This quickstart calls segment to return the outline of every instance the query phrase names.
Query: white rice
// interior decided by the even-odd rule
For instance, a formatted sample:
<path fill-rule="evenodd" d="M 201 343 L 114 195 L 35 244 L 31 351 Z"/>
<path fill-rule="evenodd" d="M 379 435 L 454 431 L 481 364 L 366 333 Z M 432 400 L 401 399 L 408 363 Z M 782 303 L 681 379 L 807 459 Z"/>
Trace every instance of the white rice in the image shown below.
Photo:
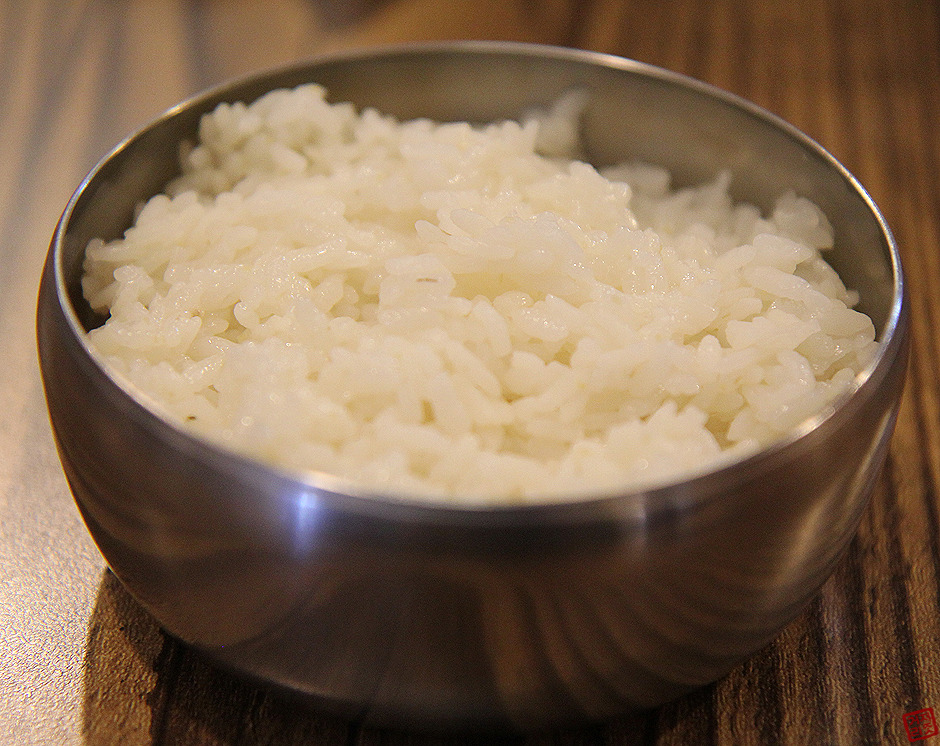
<path fill-rule="evenodd" d="M 291 468 L 339 475 L 381 493 L 493 502 L 560 499 L 680 479 L 773 442 L 853 390 L 857 373 L 878 349 L 872 321 L 851 308 L 857 300 L 821 256 L 834 237 L 820 209 L 795 194 L 784 194 L 769 215 L 729 199 L 727 175 L 696 188 L 671 191 L 667 172 L 644 164 L 599 171 L 584 162 L 550 157 L 575 146 L 569 99 L 548 119 L 474 126 L 397 120 L 374 111 L 326 103 L 324 89 L 310 85 L 271 93 L 251 105 L 222 105 L 202 120 L 199 144 L 182 156 L 183 175 L 145 205 L 123 239 L 88 246 L 83 289 L 92 306 L 111 317 L 88 337 L 108 365 L 186 427 L 238 451 Z"/>

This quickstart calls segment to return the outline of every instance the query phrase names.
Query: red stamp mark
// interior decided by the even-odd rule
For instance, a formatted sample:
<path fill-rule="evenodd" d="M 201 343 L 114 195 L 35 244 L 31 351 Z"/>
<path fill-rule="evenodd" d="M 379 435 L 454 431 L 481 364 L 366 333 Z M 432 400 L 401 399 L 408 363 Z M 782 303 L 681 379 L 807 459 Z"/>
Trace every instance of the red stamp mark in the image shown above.
<path fill-rule="evenodd" d="M 903 720 L 909 741 L 913 742 L 925 739 L 929 737 L 938 735 L 939 731 L 933 708 L 926 708 L 914 712 L 908 713 L 903 716 Z"/>

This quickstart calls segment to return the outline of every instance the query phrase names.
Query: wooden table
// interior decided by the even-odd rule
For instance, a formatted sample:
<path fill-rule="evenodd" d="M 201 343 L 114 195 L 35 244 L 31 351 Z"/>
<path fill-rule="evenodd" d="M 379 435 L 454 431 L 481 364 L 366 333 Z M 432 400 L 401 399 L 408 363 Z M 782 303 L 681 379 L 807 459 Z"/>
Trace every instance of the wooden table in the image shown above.
<path fill-rule="evenodd" d="M 0 350 L 0 744 L 420 744 L 464 741 L 385 732 L 319 715 L 284 697 L 219 671 L 166 637 L 109 574 L 80 522 L 57 461 L 45 413 L 35 354 L 33 312 L 40 268 L 56 218 L 84 174 L 120 137 L 192 92 L 235 75 L 333 49 L 391 41 L 465 37 L 539 41 L 618 53 L 698 77 L 751 99 L 782 116 L 821 142 L 861 180 L 883 210 L 901 245 L 912 300 L 914 348 L 908 386 L 889 462 L 849 553 L 817 599 L 775 642 L 712 686 L 652 712 L 579 731 L 531 735 L 519 741 L 531 744 L 907 743 L 903 714 L 930 707 L 940 715 L 940 389 L 937 365 L 940 292 L 940 4 L 927 0 L 590 0 L 546 0 L 540 4 L 494 0 L 293 0 L 265 3 L 246 0 L 0 0 Z"/>

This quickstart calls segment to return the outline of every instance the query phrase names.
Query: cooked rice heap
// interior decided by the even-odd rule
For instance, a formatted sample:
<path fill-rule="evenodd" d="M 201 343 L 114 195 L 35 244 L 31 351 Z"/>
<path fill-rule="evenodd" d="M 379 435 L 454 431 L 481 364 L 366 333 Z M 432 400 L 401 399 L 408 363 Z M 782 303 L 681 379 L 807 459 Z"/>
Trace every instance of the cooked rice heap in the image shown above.
<path fill-rule="evenodd" d="M 272 92 L 251 104 L 222 105 L 202 119 L 199 142 L 182 156 L 182 175 L 143 206 L 123 239 L 88 245 L 83 290 L 92 307 L 111 316 L 88 337 L 102 359 L 184 427 L 245 454 L 283 466 L 347 477 L 365 491 L 457 501 L 536 501 L 607 493 L 684 478 L 766 446 L 849 393 L 878 348 L 871 319 L 851 308 L 857 300 L 820 254 L 833 243 L 832 228 L 817 206 L 794 194 L 783 194 L 769 215 L 729 199 L 727 174 L 701 186 L 672 191 L 666 171 L 641 164 L 600 171 L 559 151 L 576 152 L 568 100 L 552 115 L 475 127 L 466 123 L 402 122 L 377 112 L 327 103 L 321 86 Z"/>

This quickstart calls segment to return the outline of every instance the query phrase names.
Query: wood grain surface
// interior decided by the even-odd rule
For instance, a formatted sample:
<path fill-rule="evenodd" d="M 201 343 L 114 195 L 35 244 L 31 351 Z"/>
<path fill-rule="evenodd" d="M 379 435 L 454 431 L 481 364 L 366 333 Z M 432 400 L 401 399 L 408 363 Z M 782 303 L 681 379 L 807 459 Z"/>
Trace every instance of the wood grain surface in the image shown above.
<path fill-rule="evenodd" d="M 33 316 L 39 273 L 55 220 L 84 174 L 119 139 L 181 98 L 226 78 L 330 50 L 395 41 L 454 38 L 519 39 L 612 52 L 689 74 L 751 99 L 793 123 L 828 148 L 865 185 L 886 216 L 901 246 L 913 313 L 913 351 L 906 395 L 886 468 L 848 554 L 814 602 L 778 639 L 719 682 L 657 710 L 577 731 L 534 734 L 514 740 L 525 744 L 907 744 L 903 714 L 931 706 L 940 715 L 940 382 L 938 372 L 940 273 L 940 4 L 932 0 L 548 0 L 530 3 L 519 0 L 285 0 L 279 3 L 244 0 L 0 0 L 0 476 L 0 744 L 464 744 L 468 739 L 376 730 L 309 711 L 303 704 L 215 668 L 168 638 L 109 574 L 80 523 L 55 456 L 36 368 Z"/>

